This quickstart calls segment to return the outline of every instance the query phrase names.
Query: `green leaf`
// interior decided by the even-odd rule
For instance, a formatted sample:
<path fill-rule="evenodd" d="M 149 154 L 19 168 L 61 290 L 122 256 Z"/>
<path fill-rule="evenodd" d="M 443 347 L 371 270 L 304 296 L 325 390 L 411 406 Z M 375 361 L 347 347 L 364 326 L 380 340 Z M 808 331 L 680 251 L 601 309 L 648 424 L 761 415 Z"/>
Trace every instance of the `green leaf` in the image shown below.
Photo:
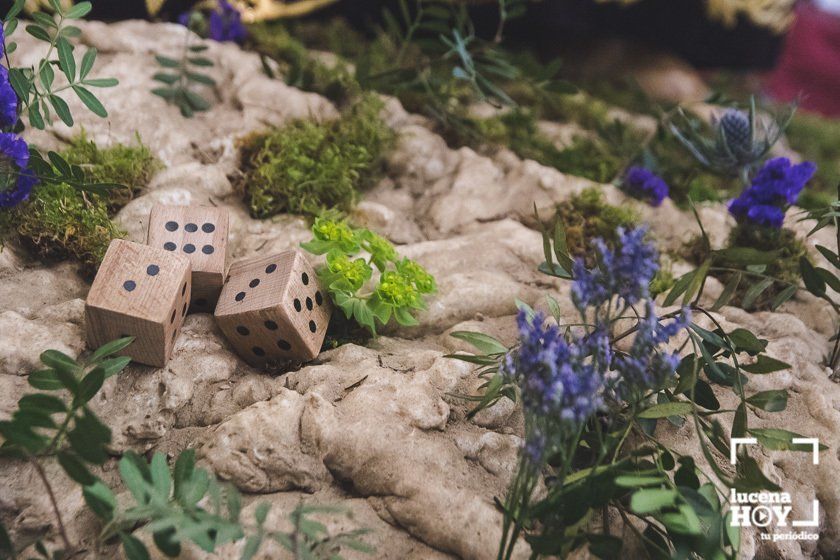
<path fill-rule="evenodd" d="M 778 258 L 777 252 L 760 250 L 749 247 L 733 247 L 715 251 L 712 253 L 716 258 L 724 263 L 731 264 L 738 266 L 755 265 L 769 265 L 775 262 Z"/>
<path fill-rule="evenodd" d="M 162 72 L 158 72 L 153 75 L 153 80 L 161 82 L 170 85 L 177 83 L 180 79 L 179 75 L 168 73 Z"/>
<path fill-rule="evenodd" d="M 153 532 L 153 539 L 158 549 L 171 558 L 177 558 L 181 552 L 181 546 L 175 528 L 173 527 Z"/>
<path fill-rule="evenodd" d="M 271 506 L 271 504 L 267 502 L 262 502 L 256 507 L 255 514 L 255 519 L 260 526 L 262 526 L 266 519 Z"/>
<path fill-rule="evenodd" d="M 751 396 L 746 399 L 748 403 L 756 407 L 769 412 L 776 412 L 784 410 L 787 404 L 788 394 L 786 390 L 769 390 L 757 393 Z"/>
<path fill-rule="evenodd" d="M 216 86 L 216 81 L 212 78 L 204 74 L 193 72 L 186 72 L 185 74 L 187 78 L 191 81 L 198 83 L 204 84 L 210 86 Z"/>
<path fill-rule="evenodd" d="M 840 256 L 826 247 L 816 243 L 815 247 L 824 257 L 824 258 L 836 268 L 840 269 Z"/>
<path fill-rule="evenodd" d="M 664 418 L 672 416 L 679 416 L 691 413 L 694 409 L 691 403 L 685 402 L 669 402 L 665 403 L 659 404 L 650 407 L 637 414 L 637 418 L 652 419 Z"/>
<path fill-rule="evenodd" d="M 662 305 L 666 307 L 673 305 L 677 298 L 685 292 L 697 272 L 695 269 L 686 273 L 676 280 L 671 290 L 666 297 Z"/>
<path fill-rule="evenodd" d="M 50 64 L 45 64 L 42 68 L 40 72 L 40 78 L 42 83 L 45 90 L 50 91 L 54 80 L 54 72 Z"/>
<path fill-rule="evenodd" d="M 153 455 L 150 467 L 152 483 L 156 494 L 165 502 L 169 500 L 171 488 L 171 480 L 169 468 L 164 454 L 158 452 Z"/>
<path fill-rule="evenodd" d="M 46 365 L 58 371 L 64 371 L 75 375 L 79 368 L 79 367 L 75 360 L 69 356 L 59 351 L 50 349 L 43 352 L 40 356 L 40 360 Z"/>
<path fill-rule="evenodd" d="M 733 480 L 733 485 L 736 490 L 742 492 L 749 492 L 762 490 L 777 491 L 781 491 L 780 487 L 766 477 L 763 473 L 755 460 L 749 456 L 744 454 L 738 456 L 736 468 L 737 472 L 737 477 Z"/>
<path fill-rule="evenodd" d="M 37 39 L 50 43 L 52 42 L 49 32 L 39 25 L 35 24 L 30 24 L 25 27 L 25 31 Z"/>
<path fill-rule="evenodd" d="M 107 117 L 108 114 L 101 102 L 88 90 L 83 87 L 75 85 L 72 88 L 82 102 L 95 114 L 103 118 Z"/>
<path fill-rule="evenodd" d="M 71 479 L 84 486 L 87 486 L 96 483 L 96 478 L 89 471 L 82 461 L 74 454 L 68 451 L 60 451 L 57 455 L 57 460 L 65 472 Z"/>
<path fill-rule="evenodd" d="M 770 305 L 771 310 L 775 310 L 790 299 L 795 294 L 797 290 L 797 286 L 791 285 L 785 288 L 775 296 Z"/>
<path fill-rule="evenodd" d="M 764 278 L 757 283 L 752 285 L 745 293 L 743 298 L 741 304 L 744 309 L 748 309 L 752 307 L 756 299 L 768 288 L 773 284 L 774 280 L 771 278 Z"/>
<path fill-rule="evenodd" d="M 112 491 L 102 482 L 98 480 L 92 484 L 83 488 L 83 494 L 85 501 L 90 509 L 101 519 L 108 521 L 112 519 L 117 504 L 116 499 Z"/>
<path fill-rule="evenodd" d="M 27 380 L 30 385 L 36 389 L 52 391 L 56 390 L 60 390 L 64 388 L 64 386 L 58 378 L 55 371 L 51 369 L 45 369 L 30 373 Z"/>
<path fill-rule="evenodd" d="M 804 283 L 807 290 L 813 294 L 819 297 L 824 295 L 826 290 L 825 282 L 805 256 L 799 258 L 800 272 Z"/>
<path fill-rule="evenodd" d="M 660 486 L 664 485 L 666 481 L 662 477 L 658 476 L 626 475 L 621 475 L 614 478 L 614 483 L 618 486 L 625 488 L 632 488 L 634 489 L 651 486 Z"/>
<path fill-rule="evenodd" d="M 18 98 L 25 103 L 27 103 L 29 99 L 29 93 L 32 87 L 31 83 L 22 70 L 18 68 L 12 68 L 8 71 L 9 75 L 9 80 Z"/>
<path fill-rule="evenodd" d="M 136 339 L 133 337 L 126 337 L 117 339 L 107 343 L 95 350 L 88 360 L 88 363 L 94 364 L 106 357 L 117 353 L 128 347 Z"/>
<path fill-rule="evenodd" d="M 731 430 L 731 438 L 743 437 L 746 433 L 747 427 L 747 410 L 744 402 L 741 402 L 736 410 Z"/>
<path fill-rule="evenodd" d="M 15 1 L 7 13 L 5 17 L 5 21 L 9 21 L 13 18 L 17 17 L 21 12 L 25 5 L 25 0 L 15 0 Z"/>
<path fill-rule="evenodd" d="M 42 393 L 24 395 L 18 402 L 18 407 L 22 409 L 29 409 L 38 410 L 49 414 L 62 413 L 67 411 L 64 401 L 54 396 Z"/>
<path fill-rule="evenodd" d="M 808 443 L 793 443 L 793 438 L 805 438 L 802 435 L 782 429 L 771 428 L 765 429 L 750 429 L 749 433 L 755 437 L 767 449 L 779 451 L 796 451 L 809 452 L 813 451 L 813 446 Z M 823 450 L 828 449 L 827 446 L 820 444 L 818 449 Z"/>
<path fill-rule="evenodd" d="M 98 52 L 95 48 L 89 48 L 83 56 L 79 72 L 79 79 L 84 80 L 93 68 Z"/>
<path fill-rule="evenodd" d="M 110 442 L 110 430 L 105 426 L 91 413 L 86 411 L 84 415 L 76 417 L 74 428 L 66 434 L 73 450 L 83 459 L 94 464 L 103 464 L 108 457 L 104 446 Z"/>
<path fill-rule="evenodd" d="M 120 372 L 131 363 L 131 357 L 126 356 L 103 360 L 100 366 L 104 373 L 105 380 L 106 379 Z"/>
<path fill-rule="evenodd" d="M 493 337 L 480 332 L 464 331 L 454 331 L 449 335 L 454 338 L 465 341 L 473 346 L 480 352 L 484 354 L 507 354 L 508 348 L 499 341 Z"/>
<path fill-rule="evenodd" d="M 736 328 L 728 334 L 730 340 L 737 351 L 741 352 L 745 352 L 751 355 L 755 355 L 765 350 L 767 346 L 768 341 L 756 337 L 753 333 L 746 329 L 742 328 Z"/>
<path fill-rule="evenodd" d="M 662 509 L 675 506 L 678 494 L 674 489 L 643 489 L 636 492 L 631 496 L 630 507 L 633 512 L 641 515 L 653 513 Z"/>
<path fill-rule="evenodd" d="M 67 19 L 79 19 L 85 17 L 91 10 L 92 6 L 90 2 L 84 1 L 77 4 L 73 6 L 64 14 Z"/>
<path fill-rule="evenodd" d="M 214 66 L 213 61 L 207 58 L 203 57 L 188 57 L 188 61 L 195 66 L 204 67 L 210 67 Z"/>
<path fill-rule="evenodd" d="M 82 82 L 83 84 L 92 87 L 105 88 L 116 87 L 119 83 L 118 79 L 113 78 L 98 78 L 94 79 L 87 79 Z"/>
<path fill-rule="evenodd" d="M 180 66 L 180 64 L 177 60 L 167 57 L 159 55 L 155 55 L 156 61 L 162 66 L 168 68 L 176 68 Z"/>
<path fill-rule="evenodd" d="M 146 548 L 140 540 L 133 536 L 124 532 L 120 532 L 119 535 L 127 560 L 150 560 L 149 554 Z"/>
<path fill-rule="evenodd" d="M 192 449 L 186 449 L 180 453 L 174 467 L 174 497 L 180 502 L 184 500 L 188 490 L 189 481 L 192 479 L 195 465 L 195 451 Z"/>
<path fill-rule="evenodd" d="M 210 107 L 210 103 L 201 96 L 189 90 L 186 89 L 181 92 L 191 108 L 196 111 L 207 111 Z"/>
<path fill-rule="evenodd" d="M 138 504 L 146 504 L 149 500 L 149 494 L 145 477 L 142 468 L 138 463 L 143 462 L 143 459 L 133 453 L 127 453 L 119 462 L 119 469 L 121 477 L 126 487 L 131 493 Z"/>
<path fill-rule="evenodd" d="M 68 82 L 72 83 L 75 81 L 76 73 L 76 65 L 73 53 L 73 48 L 69 42 L 64 37 L 60 37 L 56 44 L 58 54 L 59 66 L 67 78 Z"/>
<path fill-rule="evenodd" d="M 789 364 L 763 354 L 758 356 L 756 363 L 751 364 L 741 365 L 741 369 L 749 373 L 758 374 L 765 374 L 792 368 Z"/>
<path fill-rule="evenodd" d="M 74 405 L 77 407 L 82 406 L 92 399 L 101 388 L 105 378 L 105 373 L 103 369 L 97 366 L 86 375 L 79 384 L 79 389 L 74 400 Z"/>
<path fill-rule="evenodd" d="M 240 560 L 251 560 L 255 556 L 259 549 L 262 543 L 262 535 L 257 534 L 251 536 L 247 538 L 240 557 Z"/>
<path fill-rule="evenodd" d="M 742 278 L 742 274 L 739 272 L 734 274 L 733 274 L 725 286 L 720 295 L 712 307 L 710 311 L 716 311 L 729 303 L 734 295 Z"/>
<path fill-rule="evenodd" d="M 50 95 L 49 100 L 62 122 L 69 127 L 73 126 L 74 122 L 68 105 L 63 99 L 55 95 Z"/>

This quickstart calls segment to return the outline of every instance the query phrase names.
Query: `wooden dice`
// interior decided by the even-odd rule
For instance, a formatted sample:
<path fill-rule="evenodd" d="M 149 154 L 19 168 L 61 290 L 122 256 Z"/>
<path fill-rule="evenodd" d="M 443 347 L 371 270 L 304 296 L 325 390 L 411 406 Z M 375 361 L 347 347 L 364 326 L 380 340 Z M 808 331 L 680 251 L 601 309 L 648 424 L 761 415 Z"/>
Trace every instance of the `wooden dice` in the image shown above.
<path fill-rule="evenodd" d="M 159 367 L 164 367 L 171 355 L 174 344 L 187 312 L 191 294 L 191 264 L 186 257 L 158 248 L 116 239 L 110 245 L 88 295 L 85 307 L 86 337 L 89 347 L 94 349 L 111 340 L 133 335 L 136 339 L 123 353 L 138 362 Z"/>
<path fill-rule="evenodd" d="M 217 324 L 241 357 L 251 364 L 257 366 L 292 360 L 309 361 L 319 354 L 331 313 L 331 306 L 326 293 L 320 286 L 314 270 L 300 251 L 291 250 L 276 255 L 255 258 L 235 263 L 231 267 L 227 281 L 222 290 L 215 312 Z"/>
<path fill-rule="evenodd" d="M 169 206 L 157 204 L 152 209 L 149 221 L 147 245 L 189 258 L 192 268 L 192 294 L 191 307 L 194 312 L 212 312 L 224 283 L 226 267 L 226 260 L 229 224 L 229 215 L 227 210 L 222 208 L 189 206 Z"/>

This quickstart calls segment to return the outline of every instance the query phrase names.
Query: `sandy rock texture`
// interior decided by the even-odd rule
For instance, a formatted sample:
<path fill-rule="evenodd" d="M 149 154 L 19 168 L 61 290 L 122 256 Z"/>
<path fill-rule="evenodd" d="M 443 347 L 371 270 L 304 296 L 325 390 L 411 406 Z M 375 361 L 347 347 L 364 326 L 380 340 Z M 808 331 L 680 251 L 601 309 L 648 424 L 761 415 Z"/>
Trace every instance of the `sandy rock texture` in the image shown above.
<path fill-rule="evenodd" d="M 397 146 L 388 158 L 388 175 L 364 197 L 353 216 L 401 245 L 398 250 L 424 264 L 437 278 L 439 290 L 415 328 L 392 329 L 366 347 L 348 345 L 326 352 L 307 367 L 280 375 L 253 370 L 235 355 L 208 315 L 189 315 L 170 364 L 161 369 L 133 365 L 107 383 L 91 405 L 112 428 L 114 457 L 101 473 L 106 482 L 117 483 L 116 458 L 123 450 L 161 451 L 173 456 L 187 447 L 195 448 L 202 464 L 246 493 L 246 509 L 265 499 L 273 505 L 268 526 L 285 527 L 285 515 L 300 501 L 344 506 L 354 517 L 324 520 L 334 529 L 370 528 L 377 559 L 494 559 L 502 519 L 492 500 L 505 494 L 520 443 L 521 415 L 511 402 L 502 402 L 467 421 L 468 404 L 452 394 L 475 392 L 480 382 L 470 366 L 443 356 L 468 347 L 447 335 L 453 330 L 479 330 L 513 343 L 515 298 L 537 306 L 551 293 L 572 317 L 567 285 L 535 272 L 542 259 L 541 235 L 528 225 L 534 203 L 544 210 L 593 184 L 503 151 L 490 159 L 467 148 L 453 150 L 418 117 L 405 112 L 397 101 L 388 99 L 384 117 L 398 134 Z M 99 50 L 98 74 L 120 78 L 119 87 L 101 92 L 110 117 L 102 121 L 71 104 L 79 123 L 97 143 L 132 142 L 137 133 L 167 166 L 116 218 L 134 241 L 143 241 L 149 208 L 155 203 L 226 206 L 232 213 L 230 251 L 234 258 L 287 249 L 309 238 L 307 222 L 295 215 L 253 220 L 231 185 L 237 174 L 236 139 L 250 132 L 302 118 L 331 119 L 338 110 L 323 97 L 294 89 L 264 74 L 258 56 L 228 44 L 211 44 L 207 54 L 217 62 L 211 73 L 220 86 L 207 92 L 215 101 L 212 110 L 185 121 L 176 108 L 149 93 L 156 66 L 151 54 L 178 50 L 184 30 L 177 26 L 133 21 L 112 25 L 85 23 L 80 41 Z M 840 547 L 840 498 L 837 493 L 840 441 L 840 390 L 820 363 L 829 346 L 830 315 L 816 300 L 804 298 L 789 303 L 778 313 L 751 314 L 724 307 L 717 316 L 726 327 L 746 326 L 769 341 L 771 354 L 794 365 L 792 370 L 755 378 L 753 389 L 787 388 L 792 394 L 786 411 L 749 420 L 754 426 L 784 426 L 820 439 L 830 448 L 814 468 L 806 454 L 759 453 L 761 467 L 796 496 L 797 514 L 815 497 L 821 504 L 819 543 L 771 543 L 745 532 L 745 549 L 766 558 L 828 557 Z M 24 377 L 38 365 L 39 352 L 53 347 L 75 356 L 83 352 L 83 300 L 89 288 L 69 264 L 42 265 L 7 246 L 0 254 L 0 417 L 6 417 L 29 388 Z M 20 542 L 56 533 L 49 507 L 29 466 L 5 459 L 0 464 L 0 516 Z M 675 250 L 697 232 L 692 218 L 668 202 L 656 210 L 627 197 L 610 185 L 601 185 L 609 201 L 634 207 L 649 223 L 662 251 Z M 91 543 L 98 529 L 75 486 L 54 465 L 50 471 L 72 539 Z M 721 204 L 699 209 L 716 245 L 722 244 L 732 223 Z M 661 436 L 702 463 L 689 428 L 660 425 Z M 59 125 L 30 139 L 46 147 L 57 146 L 77 131 Z M 216 557 L 236 559 L 242 544 L 225 547 Z M 724 388 L 714 388 L 725 408 L 735 397 Z M 279 548 L 265 548 L 260 558 L 285 558 Z M 199 550 L 186 549 L 183 558 L 205 558 Z M 523 542 L 516 557 L 530 554 Z M 348 558 L 366 557 L 350 550 Z"/>

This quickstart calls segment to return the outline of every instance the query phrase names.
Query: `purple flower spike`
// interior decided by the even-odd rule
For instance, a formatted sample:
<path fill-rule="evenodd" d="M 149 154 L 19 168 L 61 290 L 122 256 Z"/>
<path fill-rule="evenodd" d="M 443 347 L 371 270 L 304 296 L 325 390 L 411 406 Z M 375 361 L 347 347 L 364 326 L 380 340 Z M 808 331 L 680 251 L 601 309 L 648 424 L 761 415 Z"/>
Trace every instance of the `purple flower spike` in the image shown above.
<path fill-rule="evenodd" d="M 13 133 L 0 133 L 0 207 L 6 208 L 15 206 L 28 198 L 33 186 L 37 183 L 37 179 L 28 168 L 29 152 L 26 142 Z"/>

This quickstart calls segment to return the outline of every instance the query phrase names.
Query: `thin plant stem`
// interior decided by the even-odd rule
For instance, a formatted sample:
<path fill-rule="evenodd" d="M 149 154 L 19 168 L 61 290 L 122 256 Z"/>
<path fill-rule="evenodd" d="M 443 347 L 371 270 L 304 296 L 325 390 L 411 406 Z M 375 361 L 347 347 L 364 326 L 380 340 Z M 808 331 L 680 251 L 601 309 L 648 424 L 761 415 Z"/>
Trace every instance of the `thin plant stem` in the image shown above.
<path fill-rule="evenodd" d="M 46 490 L 56 517 L 59 533 L 64 545 L 66 553 L 69 553 L 73 548 L 66 531 L 53 489 L 42 466 L 35 457 L 28 455 L 27 459 L 33 466 L 35 470 L 42 482 Z"/>

